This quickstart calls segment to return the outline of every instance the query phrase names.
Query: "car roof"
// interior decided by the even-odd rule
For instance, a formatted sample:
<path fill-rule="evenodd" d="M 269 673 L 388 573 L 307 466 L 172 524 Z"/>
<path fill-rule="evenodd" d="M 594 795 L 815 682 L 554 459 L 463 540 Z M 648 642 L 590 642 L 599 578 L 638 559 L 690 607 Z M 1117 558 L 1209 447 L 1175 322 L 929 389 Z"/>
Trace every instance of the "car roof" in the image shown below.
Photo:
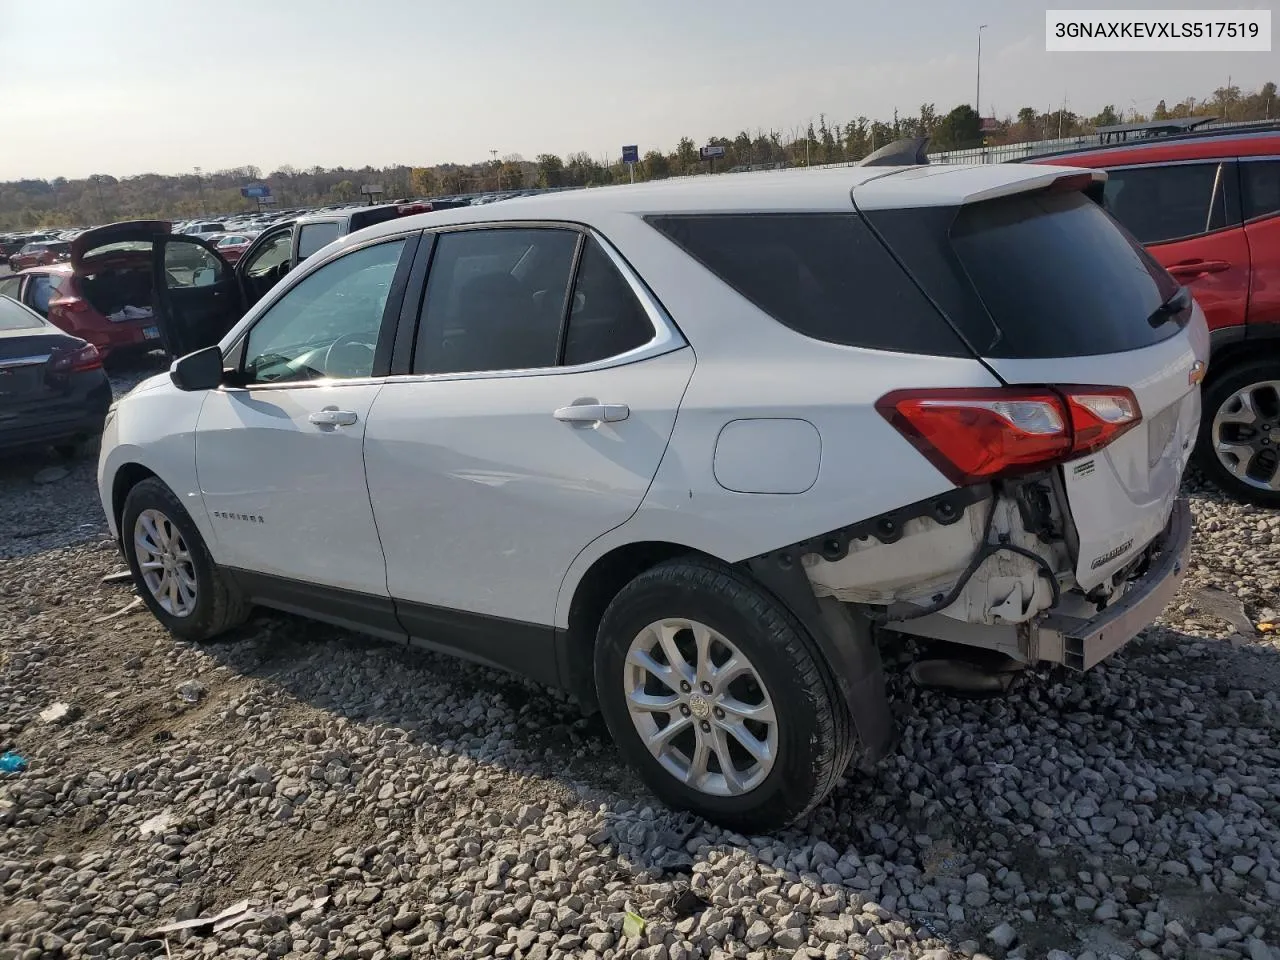
<path fill-rule="evenodd" d="M 853 210 L 852 195 L 861 209 L 958 205 L 1044 186 L 1065 175 L 1062 166 L 1036 176 L 1034 166 L 1005 164 L 958 164 L 905 167 L 843 167 L 823 169 L 797 169 L 683 177 L 641 184 L 582 189 L 506 199 L 499 203 L 465 206 L 403 217 L 370 226 L 335 242 L 348 243 L 446 225 L 490 222 L 548 220 L 589 223 L 619 215 L 722 213 L 817 212 Z"/>

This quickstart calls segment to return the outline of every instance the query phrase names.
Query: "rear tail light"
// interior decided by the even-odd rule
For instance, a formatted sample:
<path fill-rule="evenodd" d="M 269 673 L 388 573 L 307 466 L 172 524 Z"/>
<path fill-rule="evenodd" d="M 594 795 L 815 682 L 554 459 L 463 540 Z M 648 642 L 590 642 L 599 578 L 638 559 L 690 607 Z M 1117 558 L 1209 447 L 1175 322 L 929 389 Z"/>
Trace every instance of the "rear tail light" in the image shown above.
<path fill-rule="evenodd" d="M 903 390 L 887 394 L 876 404 L 879 413 L 956 485 L 966 485 L 1037 470 L 1100 450 L 1142 420 L 1136 397 L 1127 388 L 1058 386 L 1029 388 Z"/>
<path fill-rule="evenodd" d="M 49 362 L 49 369 L 56 373 L 65 373 L 89 371 L 103 368 L 103 363 L 101 354 L 93 344 L 86 343 L 82 347 L 71 350 L 55 357 Z"/>
<path fill-rule="evenodd" d="M 414 202 L 399 205 L 397 209 L 398 216 L 405 216 L 422 213 L 432 212 L 434 206 L 429 202 Z"/>

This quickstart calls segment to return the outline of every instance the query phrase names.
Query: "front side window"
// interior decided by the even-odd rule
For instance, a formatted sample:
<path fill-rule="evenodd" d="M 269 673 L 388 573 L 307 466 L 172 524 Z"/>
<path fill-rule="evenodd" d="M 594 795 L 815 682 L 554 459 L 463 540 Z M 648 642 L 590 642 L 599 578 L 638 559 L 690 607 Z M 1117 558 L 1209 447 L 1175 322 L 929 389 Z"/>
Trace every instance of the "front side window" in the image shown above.
<path fill-rule="evenodd" d="M 1280 159 L 1240 161 L 1242 191 L 1243 218 L 1248 220 L 1271 215 L 1280 214 Z"/>
<path fill-rule="evenodd" d="M 0 296 L 7 296 L 16 300 L 19 298 L 19 291 L 22 281 L 22 277 L 13 276 L 0 279 Z"/>
<path fill-rule="evenodd" d="M 571 230 L 548 228 L 505 228 L 458 231 L 437 236 L 415 349 L 414 372 L 432 374 L 541 368 L 556 366 L 570 278 L 580 233 Z"/>
<path fill-rule="evenodd" d="M 300 230 L 298 246 L 298 255 L 299 261 L 306 259 L 339 237 L 339 224 L 335 222 L 321 222 L 303 225 Z"/>
<path fill-rule="evenodd" d="M 244 364 L 246 382 L 259 384 L 302 381 L 314 379 L 367 377 L 372 375 L 376 346 L 391 285 L 405 242 L 402 238 L 357 250 L 324 265 L 291 288 L 254 324 L 247 337 Z"/>
<path fill-rule="evenodd" d="M 1152 244 L 1193 237 L 1224 228 L 1228 223 L 1227 206 L 1230 169 L 1217 162 L 1177 164 L 1109 170 L 1104 190 L 1104 207 L 1143 244 Z"/>
<path fill-rule="evenodd" d="M 286 229 L 268 239 L 262 248 L 254 252 L 244 268 L 247 277 L 258 278 L 266 276 L 283 265 L 287 264 L 291 256 L 292 238 L 292 230 Z"/>

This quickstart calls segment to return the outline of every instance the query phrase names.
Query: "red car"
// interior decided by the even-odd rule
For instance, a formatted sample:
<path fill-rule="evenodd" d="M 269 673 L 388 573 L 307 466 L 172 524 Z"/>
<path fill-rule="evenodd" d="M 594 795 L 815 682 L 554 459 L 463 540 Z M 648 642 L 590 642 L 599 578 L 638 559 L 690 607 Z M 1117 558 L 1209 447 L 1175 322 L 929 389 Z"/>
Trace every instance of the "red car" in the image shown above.
<path fill-rule="evenodd" d="M 1204 472 L 1232 497 L 1264 506 L 1280 508 L 1280 127 L 1206 132 L 1032 158 L 1028 162 L 1107 169 L 1103 204 L 1200 303 L 1212 332 L 1212 355 L 1203 392 L 1204 407 L 1196 456 Z"/>
<path fill-rule="evenodd" d="M 71 244 L 67 241 L 40 241 L 26 244 L 18 252 L 9 258 L 9 266 L 14 272 L 31 267 L 59 262 L 68 259 Z"/>
<path fill-rule="evenodd" d="M 153 315 L 151 247 L 111 241 L 110 228 L 102 228 L 84 233 L 69 243 L 70 261 L 29 268 L 14 275 L 0 278 L 0 295 L 6 295 L 26 305 L 64 331 L 92 343 L 104 358 L 125 353 L 140 353 L 162 347 L 161 335 Z"/>
<path fill-rule="evenodd" d="M 214 238 L 209 238 L 215 250 L 229 263 L 236 263 L 253 242 L 255 236 L 244 234 L 227 234 Z"/>

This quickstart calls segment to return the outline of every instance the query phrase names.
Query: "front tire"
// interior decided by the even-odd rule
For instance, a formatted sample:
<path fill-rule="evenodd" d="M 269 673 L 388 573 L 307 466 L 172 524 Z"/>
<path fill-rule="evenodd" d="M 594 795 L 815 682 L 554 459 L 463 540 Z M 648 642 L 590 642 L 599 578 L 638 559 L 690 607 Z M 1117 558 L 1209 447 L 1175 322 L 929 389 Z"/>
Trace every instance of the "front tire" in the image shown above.
<path fill-rule="evenodd" d="M 642 573 L 621 590 L 608 607 L 600 625 L 594 660 L 597 692 L 605 722 L 623 754 L 657 796 L 672 808 L 689 810 L 730 829 L 753 835 L 782 827 L 807 813 L 825 797 L 849 765 L 856 743 L 848 711 L 815 644 L 794 616 L 774 597 L 741 572 L 709 561 L 687 559 L 667 562 Z"/>
<path fill-rule="evenodd" d="M 1280 508 L 1280 359 L 1265 358 L 1234 366 L 1211 381 L 1203 392 L 1203 413 L 1196 451 L 1198 465 L 1208 478 L 1233 499 L 1268 508 Z"/>
<path fill-rule="evenodd" d="M 123 549 L 138 592 L 155 617 L 173 634 L 182 640 L 201 641 L 218 635 L 247 620 L 249 607 L 215 564 L 197 527 L 174 493 L 157 478 L 145 479 L 132 488 L 126 498 L 120 524 Z"/>

